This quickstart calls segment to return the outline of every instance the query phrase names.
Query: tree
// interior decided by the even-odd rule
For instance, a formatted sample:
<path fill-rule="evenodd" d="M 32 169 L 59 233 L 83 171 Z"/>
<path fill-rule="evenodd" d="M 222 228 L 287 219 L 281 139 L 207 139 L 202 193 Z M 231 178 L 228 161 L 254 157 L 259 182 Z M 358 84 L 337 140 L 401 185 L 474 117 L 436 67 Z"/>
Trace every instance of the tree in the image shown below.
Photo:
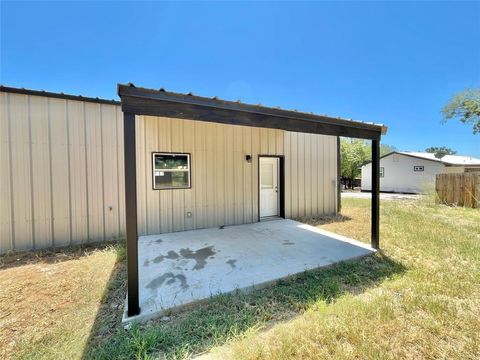
<path fill-rule="evenodd" d="M 354 179 L 358 178 L 361 172 L 360 167 L 371 158 L 371 151 L 369 151 L 369 147 L 364 140 L 354 139 L 341 139 L 340 149 L 341 151 L 341 176 L 345 181 L 345 185 L 352 189 L 354 186 Z"/>
<path fill-rule="evenodd" d="M 361 166 L 370 161 L 371 159 L 371 147 L 370 142 L 358 139 L 342 138 L 340 143 L 341 171 L 341 177 L 344 181 L 346 187 L 353 189 L 354 187 L 354 180 L 360 177 L 361 171 Z M 396 147 L 386 144 L 381 144 L 380 151 L 381 156 L 396 151 Z"/>
<path fill-rule="evenodd" d="M 396 147 L 391 145 L 381 143 L 380 146 L 380 156 L 381 156 L 397 151 Z"/>
<path fill-rule="evenodd" d="M 443 107 L 442 111 L 445 121 L 455 118 L 466 124 L 473 124 L 473 133 L 475 134 L 480 132 L 480 88 L 471 89 L 469 88 L 452 97 L 448 104 Z"/>
<path fill-rule="evenodd" d="M 425 151 L 429 153 L 433 153 L 436 158 L 440 159 L 444 157 L 446 155 L 453 155 L 457 153 L 457 152 L 447 147 L 443 146 L 441 147 L 430 147 L 425 150 Z"/>

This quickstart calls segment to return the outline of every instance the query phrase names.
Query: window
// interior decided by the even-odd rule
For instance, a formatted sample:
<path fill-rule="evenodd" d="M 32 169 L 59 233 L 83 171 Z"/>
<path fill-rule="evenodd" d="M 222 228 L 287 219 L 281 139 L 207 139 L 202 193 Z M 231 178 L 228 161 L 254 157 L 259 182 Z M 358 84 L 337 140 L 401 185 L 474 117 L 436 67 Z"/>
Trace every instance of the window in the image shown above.
<path fill-rule="evenodd" d="M 190 180 L 190 154 L 174 153 L 152 153 L 153 175 L 153 189 L 174 189 L 189 188 L 191 187 Z"/>
<path fill-rule="evenodd" d="M 424 171 L 424 166 L 414 166 L 414 171 L 416 172 L 420 172 Z"/>
<path fill-rule="evenodd" d="M 273 164 L 269 163 L 263 163 L 265 164 L 261 164 L 261 174 L 260 178 L 261 184 L 261 189 L 273 189 Z"/>
<path fill-rule="evenodd" d="M 380 173 L 379 175 L 382 179 L 384 176 L 384 167 L 380 167 Z"/>

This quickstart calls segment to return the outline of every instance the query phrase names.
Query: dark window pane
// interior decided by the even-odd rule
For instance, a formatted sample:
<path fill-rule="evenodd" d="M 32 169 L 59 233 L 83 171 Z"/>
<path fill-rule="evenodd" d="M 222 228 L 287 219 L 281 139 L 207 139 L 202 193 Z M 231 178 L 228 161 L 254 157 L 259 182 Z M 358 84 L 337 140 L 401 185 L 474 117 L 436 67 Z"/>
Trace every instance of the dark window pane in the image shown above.
<path fill-rule="evenodd" d="M 165 172 L 159 172 L 158 175 L 155 175 L 155 188 L 188 187 L 189 185 L 188 181 L 189 177 L 189 173 L 186 171 L 167 171 Z"/>
<path fill-rule="evenodd" d="M 155 169 L 188 169 L 188 155 L 179 155 L 165 154 L 160 155 L 155 155 Z"/>

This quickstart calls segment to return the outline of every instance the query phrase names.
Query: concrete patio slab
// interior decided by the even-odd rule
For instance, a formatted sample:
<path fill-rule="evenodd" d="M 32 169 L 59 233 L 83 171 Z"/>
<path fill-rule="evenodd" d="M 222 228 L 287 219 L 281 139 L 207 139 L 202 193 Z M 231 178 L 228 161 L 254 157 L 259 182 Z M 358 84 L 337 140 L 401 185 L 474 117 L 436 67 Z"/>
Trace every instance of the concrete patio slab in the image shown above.
<path fill-rule="evenodd" d="M 366 244 L 292 220 L 279 219 L 250 224 L 146 236 L 139 237 L 139 289 L 141 313 L 137 316 L 128 318 L 124 312 L 124 324 L 136 320 L 142 321 L 161 315 L 166 309 L 173 309 L 223 293 L 260 287 L 264 286 L 276 280 L 302 272 L 370 254 L 375 251 Z"/>

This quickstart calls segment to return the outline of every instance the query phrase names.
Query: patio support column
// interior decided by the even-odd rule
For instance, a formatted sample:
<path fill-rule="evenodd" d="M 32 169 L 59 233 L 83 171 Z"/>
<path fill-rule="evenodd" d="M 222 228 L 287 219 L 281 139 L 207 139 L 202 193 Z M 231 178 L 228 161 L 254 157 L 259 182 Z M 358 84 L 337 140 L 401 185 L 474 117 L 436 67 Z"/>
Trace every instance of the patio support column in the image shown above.
<path fill-rule="evenodd" d="M 125 181 L 125 200 L 126 222 L 127 269 L 128 313 L 129 317 L 140 314 L 139 300 L 138 269 L 138 244 L 137 221 L 137 200 L 136 177 L 136 169 L 135 114 L 131 113 L 124 113 L 124 159 Z"/>
<path fill-rule="evenodd" d="M 336 208 L 337 214 L 341 212 L 341 147 L 340 138 L 341 137 L 337 136 L 337 210 Z"/>
<path fill-rule="evenodd" d="M 379 190 L 380 186 L 379 182 L 380 170 L 380 138 L 372 140 L 372 172 L 371 176 L 372 182 L 371 193 L 372 197 L 371 202 L 371 246 L 376 249 L 379 249 Z"/>

